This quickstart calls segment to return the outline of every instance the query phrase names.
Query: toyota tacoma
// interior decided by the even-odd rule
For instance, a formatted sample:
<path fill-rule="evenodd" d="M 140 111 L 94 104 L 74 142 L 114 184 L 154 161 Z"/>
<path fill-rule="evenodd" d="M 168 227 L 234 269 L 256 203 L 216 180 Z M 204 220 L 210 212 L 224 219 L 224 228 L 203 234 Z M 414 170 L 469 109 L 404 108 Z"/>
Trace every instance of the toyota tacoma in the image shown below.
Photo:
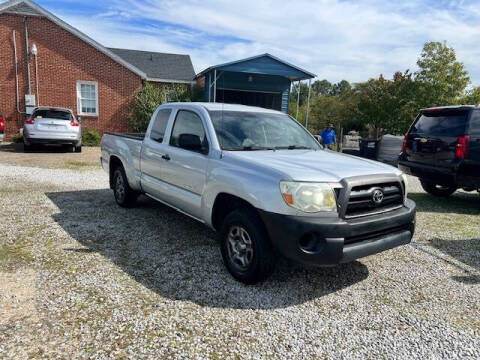
<path fill-rule="evenodd" d="M 102 139 L 101 164 L 108 174 L 116 202 L 123 207 L 131 207 L 139 195 L 144 194 L 205 224 L 217 232 L 222 256 L 227 269 L 239 281 L 250 284 L 265 280 L 272 272 L 279 255 L 304 264 L 325 266 L 343 263 L 409 243 L 413 235 L 415 226 L 415 203 L 407 197 L 407 178 L 401 171 L 388 165 L 339 153 L 324 149 L 306 129 L 288 115 L 277 111 L 247 106 L 212 103 L 171 103 L 159 106 L 153 115 L 145 134 L 105 133 Z"/>

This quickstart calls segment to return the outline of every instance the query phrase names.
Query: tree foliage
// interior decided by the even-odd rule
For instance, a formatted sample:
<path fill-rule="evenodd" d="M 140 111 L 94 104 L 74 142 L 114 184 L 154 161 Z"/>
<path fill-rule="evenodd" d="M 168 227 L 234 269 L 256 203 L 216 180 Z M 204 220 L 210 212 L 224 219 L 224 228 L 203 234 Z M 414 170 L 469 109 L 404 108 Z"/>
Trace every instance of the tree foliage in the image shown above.
<path fill-rule="evenodd" d="M 406 131 L 420 109 L 429 106 L 458 104 L 463 103 L 475 104 L 480 102 L 480 86 L 466 91 L 470 78 L 462 63 L 457 61 L 454 49 L 447 46 L 446 42 L 426 42 L 418 60 L 418 70 L 414 75 L 408 70 L 401 72 L 396 72 L 391 79 L 382 76 L 352 85 L 345 80 L 332 84 L 327 79 L 315 81 L 312 85 L 311 107 L 308 127 L 310 131 L 315 132 L 319 131 L 329 123 L 334 123 L 337 129 L 341 127 L 346 131 L 352 130 L 373 129 L 376 134 L 389 133 L 400 135 Z M 298 121 L 305 125 L 308 88 L 307 84 L 301 84 L 301 89 Z M 296 116 L 296 107 L 298 84 L 293 89 L 290 106 L 290 115 Z"/>
<path fill-rule="evenodd" d="M 440 105 L 451 104 L 459 97 L 463 95 L 466 88 L 470 81 L 468 73 L 465 69 L 463 63 L 457 61 L 454 49 L 447 46 L 446 42 L 427 42 L 424 46 L 417 63 L 419 69 L 416 74 L 416 80 L 423 84 L 423 100 L 430 105 Z"/>
<path fill-rule="evenodd" d="M 132 104 L 130 117 L 128 119 L 128 123 L 133 130 L 137 132 L 145 132 L 152 116 L 156 108 L 160 105 L 167 102 L 186 101 L 191 101 L 192 91 L 188 86 L 179 84 L 173 84 L 157 86 L 149 82 L 145 82 L 141 90 L 134 94 L 133 104 Z"/>
<path fill-rule="evenodd" d="M 358 104 L 357 111 L 359 122 L 365 125 L 369 125 L 374 128 L 376 133 L 384 129 L 393 134 L 402 134 L 412 121 L 414 115 L 418 110 L 418 105 L 416 101 L 416 95 L 418 91 L 418 85 L 414 80 L 411 73 L 408 70 L 403 73 L 399 72 L 395 73 L 392 80 L 385 79 L 382 75 L 377 79 L 371 79 L 365 83 L 357 84 L 356 89 L 358 100 Z"/>

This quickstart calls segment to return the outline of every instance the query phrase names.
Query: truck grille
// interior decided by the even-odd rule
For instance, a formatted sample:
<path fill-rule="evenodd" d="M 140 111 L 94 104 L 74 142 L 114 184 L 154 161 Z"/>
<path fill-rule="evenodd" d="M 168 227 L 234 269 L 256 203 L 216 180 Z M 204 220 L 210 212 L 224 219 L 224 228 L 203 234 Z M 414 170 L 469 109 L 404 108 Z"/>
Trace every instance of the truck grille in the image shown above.
<path fill-rule="evenodd" d="M 403 188 L 399 182 L 390 182 L 388 183 L 372 184 L 356 186 L 352 187 L 345 212 L 345 218 L 351 218 L 370 215 L 390 211 L 398 208 L 403 205 Z"/>

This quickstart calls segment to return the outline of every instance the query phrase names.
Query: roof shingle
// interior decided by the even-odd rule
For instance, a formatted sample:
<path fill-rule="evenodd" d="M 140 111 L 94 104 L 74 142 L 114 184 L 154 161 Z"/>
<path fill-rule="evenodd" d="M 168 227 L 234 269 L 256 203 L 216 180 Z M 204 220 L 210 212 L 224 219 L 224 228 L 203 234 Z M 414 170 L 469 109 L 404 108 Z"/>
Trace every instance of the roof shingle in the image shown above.
<path fill-rule="evenodd" d="M 147 78 L 150 79 L 165 80 L 173 82 L 177 81 L 186 82 L 194 81 L 195 76 L 195 72 L 189 55 L 183 55 L 134 50 L 113 48 L 108 49 L 124 60 L 147 74 Z"/>

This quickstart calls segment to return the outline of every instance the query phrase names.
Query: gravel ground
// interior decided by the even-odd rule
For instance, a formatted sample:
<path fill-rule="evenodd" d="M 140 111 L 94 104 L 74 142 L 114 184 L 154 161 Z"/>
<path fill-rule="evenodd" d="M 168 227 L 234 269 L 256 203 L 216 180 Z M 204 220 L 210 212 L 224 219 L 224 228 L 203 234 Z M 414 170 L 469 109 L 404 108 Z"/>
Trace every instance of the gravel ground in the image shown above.
<path fill-rule="evenodd" d="M 233 280 L 223 267 L 213 232 L 192 220 L 146 198 L 141 198 L 138 207 L 126 210 L 115 205 L 106 174 L 100 170 L 47 169 L 6 165 L 0 160 L 0 358 L 296 358 L 480 358 L 480 202 L 477 194 L 457 193 L 449 199 L 434 199 L 422 192 L 416 179 L 410 178 L 410 197 L 418 203 L 418 230 L 412 244 L 337 267 L 325 268 L 305 268 L 281 260 L 272 278 L 259 286 L 245 286 Z"/>
<path fill-rule="evenodd" d="M 71 153 L 69 148 L 53 145 L 45 145 L 35 150 L 35 153 L 24 153 L 23 144 L 7 143 L 0 143 L 0 163 L 18 166 L 23 166 L 47 168 L 67 168 L 77 170 L 91 170 L 100 168 L 100 147 L 88 147 L 84 146 L 81 153 Z"/>

